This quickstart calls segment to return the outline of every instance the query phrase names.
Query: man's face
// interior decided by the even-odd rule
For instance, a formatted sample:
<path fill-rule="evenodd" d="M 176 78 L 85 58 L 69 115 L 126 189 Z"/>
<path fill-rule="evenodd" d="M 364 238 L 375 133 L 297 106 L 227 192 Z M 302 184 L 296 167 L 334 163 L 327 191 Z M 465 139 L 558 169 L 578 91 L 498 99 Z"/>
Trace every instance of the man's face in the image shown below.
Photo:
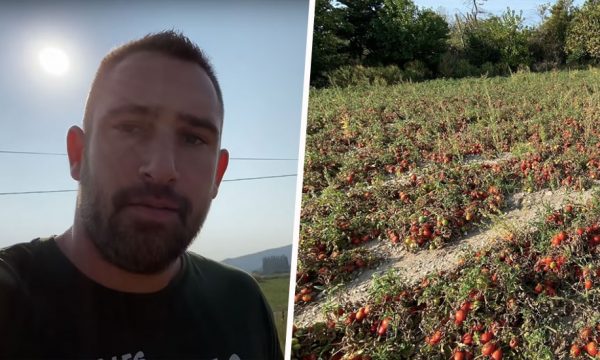
<path fill-rule="evenodd" d="M 163 270 L 184 252 L 198 232 L 203 223 L 227 165 L 227 152 L 220 149 L 221 113 L 215 89 L 206 73 L 199 65 L 151 52 L 138 52 L 130 55 L 109 70 L 100 81 L 93 101 L 91 129 L 86 130 L 84 158 L 81 168 L 79 207 L 84 228 L 105 260 L 127 271 L 148 274 Z"/>

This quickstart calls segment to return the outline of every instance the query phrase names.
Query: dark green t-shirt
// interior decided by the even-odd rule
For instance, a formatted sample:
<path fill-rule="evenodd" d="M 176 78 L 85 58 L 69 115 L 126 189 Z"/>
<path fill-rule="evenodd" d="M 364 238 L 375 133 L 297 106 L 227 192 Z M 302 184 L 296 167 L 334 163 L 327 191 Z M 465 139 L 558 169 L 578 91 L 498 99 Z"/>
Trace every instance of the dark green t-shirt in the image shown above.
<path fill-rule="evenodd" d="M 53 238 L 36 239 L 29 243 L 15 245 L 0 251 L 0 358 L 38 358 L 112 360 L 195 359 L 241 360 L 250 359 L 283 359 L 273 322 L 272 314 L 256 282 L 248 274 L 188 252 L 183 256 L 182 270 L 163 290 L 149 294 L 137 294 L 120 292 L 102 286 L 80 273 L 58 248 Z"/>

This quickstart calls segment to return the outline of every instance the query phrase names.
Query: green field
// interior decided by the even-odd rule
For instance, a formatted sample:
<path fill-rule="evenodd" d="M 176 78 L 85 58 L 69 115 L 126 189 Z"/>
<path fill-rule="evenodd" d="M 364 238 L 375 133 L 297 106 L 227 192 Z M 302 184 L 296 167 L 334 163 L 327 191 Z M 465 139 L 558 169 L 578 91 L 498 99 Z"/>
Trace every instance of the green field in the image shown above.
<path fill-rule="evenodd" d="M 285 344 L 285 339 L 287 320 L 287 314 L 289 290 L 289 280 L 290 282 L 289 274 L 281 276 L 258 281 L 261 288 L 271 307 L 276 325 L 281 346 L 283 351 Z"/>
<path fill-rule="evenodd" d="M 450 272 L 423 278 L 418 285 L 403 283 L 393 272 L 375 279 L 366 299 L 360 303 L 332 303 L 324 308 L 327 321 L 299 324 L 293 338 L 293 359 L 427 359 L 472 358 L 545 359 L 596 356 L 600 333 L 600 206 L 598 188 L 600 175 L 600 70 L 537 73 L 516 73 L 508 77 L 432 81 L 414 84 L 315 90 L 310 93 L 295 303 L 300 312 L 308 304 L 323 301 L 322 291 L 343 285 L 366 268 L 376 268 L 381 261 L 365 248 L 368 242 L 382 242 L 416 255 L 461 243 L 468 233 L 488 230 L 491 224 L 515 208 L 509 200 L 515 195 L 555 192 L 591 193 L 592 202 L 564 203 L 539 213 L 531 223 L 506 234 L 492 251 L 472 253 Z"/>

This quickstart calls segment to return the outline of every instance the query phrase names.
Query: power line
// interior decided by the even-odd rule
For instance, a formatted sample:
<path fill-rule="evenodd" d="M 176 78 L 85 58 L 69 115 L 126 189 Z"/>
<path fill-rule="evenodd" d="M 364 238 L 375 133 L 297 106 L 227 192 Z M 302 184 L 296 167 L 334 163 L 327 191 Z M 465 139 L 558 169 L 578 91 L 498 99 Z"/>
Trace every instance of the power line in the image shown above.
<path fill-rule="evenodd" d="M 242 157 L 232 157 L 229 159 L 234 160 L 255 160 L 274 161 L 296 161 L 299 159 L 295 158 L 262 158 Z"/>
<path fill-rule="evenodd" d="M 65 156 L 68 155 L 64 153 L 60 153 L 42 152 L 32 152 L 18 151 L 14 151 L 0 150 L 0 153 L 16 154 L 20 154 L 39 155 L 60 155 Z"/>
<path fill-rule="evenodd" d="M 50 193 L 69 192 L 75 192 L 78 190 L 49 190 L 47 191 L 37 191 L 17 192 L 8 192 L 0 193 L 0 195 L 18 195 L 29 194 L 46 193 Z"/>
<path fill-rule="evenodd" d="M 277 175 L 269 176 L 257 177 L 245 178 L 229 179 L 221 180 L 224 182 L 229 182 L 240 181 L 251 180 L 264 179 L 275 178 L 292 177 L 298 175 L 296 174 L 289 174 L 285 175 Z"/>
<path fill-rule="evenodd" d="M 297 176 L 297 174 L 287 174 L 283 175 L 275 175 L 269 176 L 253 177 L 245 178 L 225 179 L 221 182 L 231 182 L 242 181 L 253 180 L 266 179 L 277 178 L 290 177 Z M 20 195 L 31 194 L 50 193 L 71 192 L 75 192 L 79 190 L 43 190 L 41 191 L 36 191 L 14 192 L 4 192 L 0 193 L 0 196 L 7 195 Z"/>
<path fill-rule="evenodd" d="M 259 161 L 297 161 L 297 158 L 271 158 L 249 157 L 232 157 L 229 159 L 234 160 Z M 65 156 L 68 155 L 64 153 L 42 152 L 36 152 L 20 151 L 0 150 L 0 153 L 13 154 L 37 155 L 52 155 Z"/>

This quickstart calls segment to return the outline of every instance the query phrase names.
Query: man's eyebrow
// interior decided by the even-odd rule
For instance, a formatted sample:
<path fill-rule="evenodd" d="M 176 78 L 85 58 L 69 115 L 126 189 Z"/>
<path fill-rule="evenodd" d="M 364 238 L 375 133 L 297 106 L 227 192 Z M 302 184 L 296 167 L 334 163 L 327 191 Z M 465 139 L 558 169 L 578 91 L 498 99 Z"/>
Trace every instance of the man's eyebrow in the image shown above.
<path fill-rule="evenodd" d="M 103 116 L 103 120 L 119 116 L 125 114 L 131 114 L 149 116 L 156 116 L 156 111 L 148 107 L 134 104 L 124 104 L 126 105 L 119 106 L 110 110 Z"/>
<path fill-rule="evenodd" d="M 119 116 L 119 115 L 128 114 L 140 115 L 154 117 L 158 116 L 158 111 L 153 108 L 145 106 L 133 104 L 127 104 L 113 108 L 104 115 L 103 120 Z M 220 129 L 209 119 L 203 118 L 187 113 L 177 112 L 177 118 L 178 120 L 185 123 L 189 126 L 197 128 L 202 128 L 208 130 L 216 136 L 220 136 Z"/>
<path fill-rule="evenodd" d="M 219 128 L 214 124 L 214 122 L 209 119 L 197 117 L 197 116 L 185 113 L 177 113 L 177 118 L 181 121 L 192 127 L 199 128 L 203 128 L 208 130 L 214 134 L 214 135 L 219 136 L 220 132 Z"/>

